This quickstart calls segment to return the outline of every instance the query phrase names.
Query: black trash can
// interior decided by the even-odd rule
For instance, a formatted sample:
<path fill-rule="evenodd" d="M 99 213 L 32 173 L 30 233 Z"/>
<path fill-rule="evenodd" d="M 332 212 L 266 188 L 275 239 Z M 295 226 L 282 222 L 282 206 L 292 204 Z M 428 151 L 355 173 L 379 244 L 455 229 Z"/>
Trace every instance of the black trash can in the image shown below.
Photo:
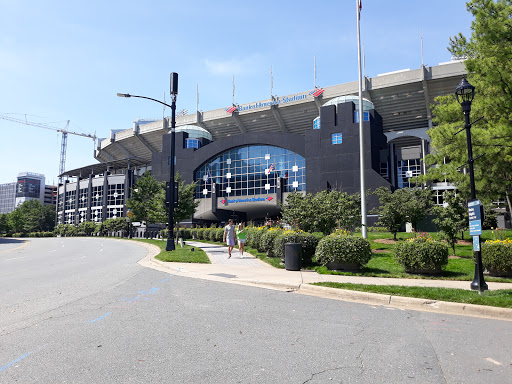
<path fill-rule="evenodd" d="M 301 267 L 302 247 L 300 243 L 285 243 L 285 269 L 292 271 L 300 271 Z"/>

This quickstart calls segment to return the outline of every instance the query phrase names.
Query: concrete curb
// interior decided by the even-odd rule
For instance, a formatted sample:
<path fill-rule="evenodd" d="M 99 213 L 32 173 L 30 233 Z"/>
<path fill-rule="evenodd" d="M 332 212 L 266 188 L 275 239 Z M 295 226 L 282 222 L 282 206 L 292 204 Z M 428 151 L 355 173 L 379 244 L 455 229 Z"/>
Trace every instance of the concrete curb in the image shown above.
<path fill-rule="evenodd" d="M 289 292 L 294 292 L 307 295 L 337 300 L 355 302 L 370 305 L 375 305 L 437 313 L 469 316 L 512 321 L 512 309 L 470 304 L 440 301 L 372 293 L 319 286 L 304 283 L 298 284 L 287 282 L 278 282 L 265 280 L 237 278 L 228 279 L 212 274 L 206 274 L 195 271 L 188 271 L 180 265 L 156 260 L 155 256 L 160 253 L 160 248 L 154 245 L 138 242 L 148 250 L 148 254 L 138 262 L 142 266 L 190 278 L 196 278 L 225 283 L 244 285 Z"/>
<path fill-rule="evenodd" d="M 476 317 L 482 317 L 501 320 L 512 321 L 512 309 L 479 305 L 421 299 L 364 292 L 303 284 L 297 293 L 340 300 L 349 301 L 373 305 L 380 305 L 406 309 L 448 314 L 460 315 Z"/>

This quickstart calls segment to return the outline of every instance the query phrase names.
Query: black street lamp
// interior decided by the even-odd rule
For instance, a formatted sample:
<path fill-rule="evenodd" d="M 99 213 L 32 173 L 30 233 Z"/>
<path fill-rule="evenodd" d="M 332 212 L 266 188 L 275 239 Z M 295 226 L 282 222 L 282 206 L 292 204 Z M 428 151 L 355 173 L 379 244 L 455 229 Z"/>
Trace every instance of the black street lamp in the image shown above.
<path fill-rule="evenodd" d="M 169 163 L 170 167 L 169 199 L 168 224 L 168 231 L 166 247 L 166 251 L 171 251 L 175 250 L 174 237 L 174 220 L 175 196 L 175 122 L 176 100 L 178 92 L 178 74 L 174 72 L 170 74 L 170 91 L 172 103 L 169 105 L 159 100 L 143 96 L 139 96 L 127 94 L 117 93 L 117 97 L 134 97 L 148 99 L 164 105 L 171 108 L 172 113 L 171 116 L 171 151 Z"/>
<path fill-rule="evenodd" d="M 454 92 L 455 94 L 464 114 L 465 120 L 465 127 L 467 139 L 468 157 L 468 162 L 470 178 L 471 198 L 472 201 L 476 201 L 476 194 L 474 174 L 474 160 L 472 151 L 471 130 L 470 132 L 471 125 L 470 118 L 471 106 L 475 93 L 475 87 L 470 84 L 464 77 Z M 471 290 L 478 290 L 481 295 L 488 287 L 484 280 L 482 260 L 480 248 L 480 235 L 479 235 L 474 237 L 474 244 L 476 240 L 478 246 L 475 252 L 476 256 L 475 265 L 474 279 L 471 285 Z M 477 209 L 480 210 L 480 206 L 478 203 Z"/>

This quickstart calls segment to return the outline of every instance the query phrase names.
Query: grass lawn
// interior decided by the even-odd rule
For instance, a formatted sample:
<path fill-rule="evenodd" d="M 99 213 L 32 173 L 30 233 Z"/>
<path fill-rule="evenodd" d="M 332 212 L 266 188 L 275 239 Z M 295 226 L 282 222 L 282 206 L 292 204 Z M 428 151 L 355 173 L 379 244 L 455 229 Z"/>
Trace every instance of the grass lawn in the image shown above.
<path fill-rule="evenodd" d="M 407 274 L 404 270 L 393 258 L 393 253 L 394 243 L 387 241 L 383 243 L 375 240 L 393 240 L 393 235 L 389 232 L 368 232 L 368 239 L 370 242 L 372 250 L 377 250 L 378 253 L 373 253 L 372 259 L 369 262 L 359 273 L 330 271 L 325 266 L 312 266 L 318 273 L 325 274 L 335 274 L 359 276 L 368 276 L 402 278 L 437 279 L 472 281 L 474 277 L 474 271 L 473 252 L 471 244 L 457 244 L 455 255 L 459 258 L 450 258 L 446 267 L 441 275 L 435 276 Z M 485 276 L 485 281 L 502 282 L 512 282 L 511 278 L 502 278 Z M 398 241 L 404 241 L 414 235 L 413 234 L 400 232 L 397 236 Z M 492 231 L 483 231 L 482 241 L 493 239 Z M 432 233 L 432 238 L 438 238 L 438 233 Z M 467 232 L 464 238 L 469 241 L 470 237 Z M 510 236 L 512 238 L 512 231 L 508 231 Z"/>
<path fill-rule="evenodd" d="M 398 296 L 411 297 L 433 300 L 492 306 L 497 307 L 512 308 L 512 290 L 503 290 L 487 291 L 482 295 L 475 291 L 470 291 L 458 289 L 441 288 L 433 287 L 417 287 L 391 286 L 365 285 L 361 284 L 339 283 L 323 282 L 325 283 L 315 283 L 314 285 L 343 289 L 375 293 Z"/>
<path fill-rule="evenodd" d="M 139 241 L 158 246 L 162 250 L 156 257 L 158 260 L 166 262 L 174 262 L 197 263 L 204 263 L 209 264 L 210 260 L 204 251 L 196 247 L 185 245 L 182 249 L 177 243 L 175 251 L 165 251 L 166 241 L 149 239 L 132 239 L 135 241 Z"/>
<path fill-rule="evenodd" d="M 474 277 L 474 268 L 472 244 L 468 242 L 471 238 L 468 232 L 464 233 L 464 238 L 468 243 L 457 244 L 455 254 L 458 258 L 450 258 L 446 267 L 442 274 L 437 276 L 409 274 L 405 273 L 404 268 L 394 261 L 393 254 L 394 242 L 389 241 L 381 242 L 375 240 L 393 240 L 393 235 L 389 232 L 368 232 L 368 239 L 370 242 L 372 250 L 376 251 L 367 265 L 359 273 L 330 271 L 326 267 L 315 264 L 308 266 L 302 268 L 313 269 L 322 274 L 334 274 L 358 276 L 401 278 L 434 279 L 472 281 Z M 280 259 L 267 257 L 266 253 L 257 250 L 246 246 L 245 251 L 276 268 L 285 268 Z M 500 282 L 507 282 L 512 283 L 512 278 L 504 278 L 485 276 L 485 281 Z M 400 232 L 396 234 L 398 241 L 404 241 L 414 235 L 410 233 Z M 494 239 L 493 234 L 491 230 L 483 231 L 482 241 Z M 200 242 L 224 245 L 224 243 L 202 240 L 193 240 Z M 506 230 L 505 235 L 512 238 L 512 230 Z M 438 232 L 429 234 L 436 239 L 440 238 Z"/>

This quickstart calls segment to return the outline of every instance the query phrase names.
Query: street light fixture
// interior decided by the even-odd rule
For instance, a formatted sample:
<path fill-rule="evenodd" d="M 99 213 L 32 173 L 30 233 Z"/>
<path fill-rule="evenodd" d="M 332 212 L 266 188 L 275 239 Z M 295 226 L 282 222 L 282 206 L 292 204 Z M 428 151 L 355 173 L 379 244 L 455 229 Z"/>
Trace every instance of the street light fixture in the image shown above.
<path fill-rule="evenodd" d="M 476 194 L 474 174 L 474 160 L 472 151 L 471 130 L 470 132 L 471 125 L 470 118 L 471 106 L 475 93 L 475 87 L 470 84 L 464 77 L 457 88 L 456 87 L 455 93 L 457 100 L 460 104 L 465 118 L 465 127 L 467 140 L 468 158 L 468 162 L 470 178 L 471 197 L 471 201 L 478 212 L 474 212 L 477 214 L 479 220 L 481 221 L 481 207 L 480 203 L 476 198 Z M 484 280 L 482 260 L 480 248 L 480 238 L 481 228 L 476 228 L 475 233 L 473 237 L 474 251 L 476 255 L 475 266 L 474 279 L 471 285 L 471 290 L 478 290 L 481 295 L 488 287 Z M 470 224 L 470 235 L 472 229 Z"/>
<path fill-rule="evenodd" d="M 153 98 L 142 96 L 132 95 L 124 93 L 117 93 L 117 97 L 123 97 L 127 98 L 132 97 L 141 98 L 151 100 L 171 108 L 172 113 L 171 116 L 171 153 L 169 162 L 170 168 L 169 199 L 168 224 L 168 231 L 166 247 L 166 251 L 171 251 L 175 250 L 174 237 L 174 218 L 175 196 L 175 161 L 174 163 L 175 155 L 175 122 L 176 100 L 178 92 L 178 74 L 174 72 L 170 74 L 170 91 L 172 103 L 169 105 L 159 100 Z"/>

